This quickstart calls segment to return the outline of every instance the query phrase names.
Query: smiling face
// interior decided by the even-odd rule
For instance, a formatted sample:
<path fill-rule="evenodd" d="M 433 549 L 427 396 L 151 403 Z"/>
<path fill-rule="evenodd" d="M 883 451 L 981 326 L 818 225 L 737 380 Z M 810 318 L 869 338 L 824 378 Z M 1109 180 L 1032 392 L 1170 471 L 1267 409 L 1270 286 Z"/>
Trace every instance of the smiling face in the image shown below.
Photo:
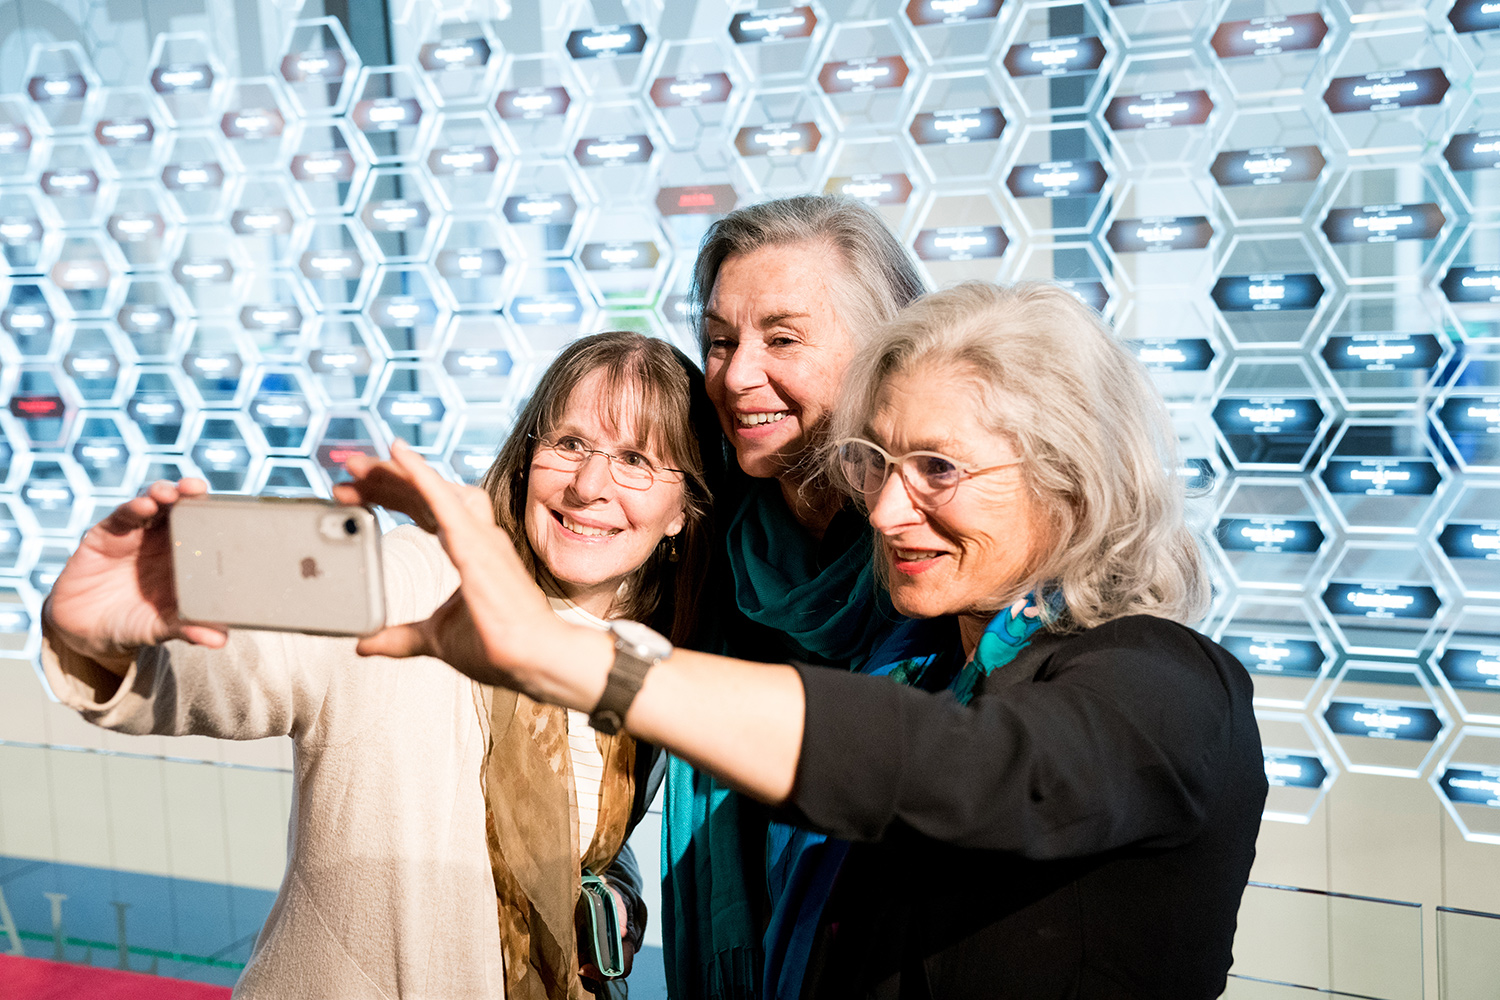
<path fill-rule="evenodd" d="M 707 390 L 744 472 L 758 478 L 781 477 L 793 469 L 816 439 L 834 404 L 845 371 L 854 352 L 854 342 L 834 311 L 836 284 L 843 279 L 836 251 L 824 243 L 800 243 L 765 247 L 723 260 L 704 317 L 708 348 L 705 370 Z"/>
<path fill-rule="evenodd" d="M 600 455 L 589 455 L 575 468 L 568 468 L 550 450 L 535 448 L 526 481 L 524 529 L 535 555 L 565 597 L 599 617 L 606 617 L 623 583 L 646 562 L 663 537 L 682 532 L 686 520 L 682 476 L 674 473 L 658 475 L 650 489 L 640 490 L 618 486 L 611 473 L 611 461 Z M 551 443 L 567 438 L 570 445 L 603 451 L 635 463 L 644 458 L 659 470 L 674 465 L 651 443 L 636 439 L 638 399 L 610 398 L 603 372 L 595 371 L 576 384 L 560 419 L 543 435 Z"/>
<path fill-rule="evenodd" d="M 1024 479 L 1024 465 L 1018 464 L 963 478 L 949 501 L 929 510 L 915 504 L 900 476 L 893 471 L 879 492 L 864 497 L 881 543 L 878 557 L 884 561 L 892 600 L 898 610 L 912 617 L 960 616 L 966 636 L 975 623 L 980 629 L 996 612 L 1019 596 L 1037 559 L 1052 544 L 1046 518 Z M 917 450 L 935 451 L 954 459 L 963 469 L 984 469 L 1019 459 L 1013 442 L 979 423 L 980 402 L 970 382 L 951 373 L 917 372 L 892 375 L 881 388 L 869 429 L 873 441 L 896 455 Z"/>

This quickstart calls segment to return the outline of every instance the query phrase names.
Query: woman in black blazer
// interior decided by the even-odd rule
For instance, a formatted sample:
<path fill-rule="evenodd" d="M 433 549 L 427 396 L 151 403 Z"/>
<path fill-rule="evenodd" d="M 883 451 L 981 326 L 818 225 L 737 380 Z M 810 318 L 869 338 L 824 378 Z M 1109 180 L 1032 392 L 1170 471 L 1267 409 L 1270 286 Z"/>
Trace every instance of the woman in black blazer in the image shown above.
<path fill-rule="evenodd" d="M 365 498 L 433 511 L 465 583 L 450 604 L 426 622 L 392 628 L 362 644 L 364 652 L 437 654 L 478 679 L 517 687 L 533 697 L 624 719 L 626 728 L 780 808 L 787 819 L 849 842 L 824 908 L 796 938 L 794 974 L 767 983 L 767 996 L 918 998 L 1215 998 L 1224 988 L 1239 900 L 1248 877 L 1266 786 L 1248 675 L 1230 654 L 1188 627 L 1208 602 L 1203 556 L 1185 522 L 1171 424 L 1145 372 L 1092 311 L 1055 286 L 968 284 L 923 298 L 873 334 L 852 365 L 836 418 L 834 467 L 870 515 L 878 566 L 899 612 L 951 623 L 954 653 L 892 663 L 875 676 L 743 662 L 672 649 L 664 640 L 583 632 L 540 614 L 539 598 L 479 499 L 454 491 L 405 450 L 388 467 L 418 492 L 365 487 Z"/>

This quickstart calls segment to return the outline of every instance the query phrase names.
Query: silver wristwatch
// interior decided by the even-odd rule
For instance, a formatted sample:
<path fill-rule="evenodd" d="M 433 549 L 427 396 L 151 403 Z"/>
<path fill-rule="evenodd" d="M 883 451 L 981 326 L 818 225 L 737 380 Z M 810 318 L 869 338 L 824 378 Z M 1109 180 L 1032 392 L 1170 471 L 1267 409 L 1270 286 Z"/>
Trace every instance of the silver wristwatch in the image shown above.
<path fill-rule="evenodd" d="M 627 711 L 643 684 L 647 671 L 657 663 L 671 655 L 674 647 L 666 638 L 643 624 L 628 620 L 609 622 L 609 630 L 615 641 L 615 657 L 600 699 L 590 715 L 589 723 L 592 728 L 607 735 L 611 735 L 622 729 Z"/>

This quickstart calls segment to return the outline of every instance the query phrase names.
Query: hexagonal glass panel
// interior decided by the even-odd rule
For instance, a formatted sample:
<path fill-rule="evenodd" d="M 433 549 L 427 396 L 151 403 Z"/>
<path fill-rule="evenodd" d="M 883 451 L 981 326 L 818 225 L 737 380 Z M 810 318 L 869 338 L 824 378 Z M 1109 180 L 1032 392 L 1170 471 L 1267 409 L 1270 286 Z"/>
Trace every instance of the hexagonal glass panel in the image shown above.
<path fill-rule="evenodd" d="M 311 338 L 307 364 L 325 401 L 335 405 L 364 403 L 373 389 L 372 375 L 379 376 L 385 358 L 374 345 L 373 336 L 362 316 L 325 316 L 318 319 Z"/>
<path fill-rule="evenodd" d="M 1416 656 L 1431 645 L 1432 634 L 1445 604 L 1443 583 L 1428 560 L 1427 551 L 1415 543 L 1405 544 L 1354 541 L 1346 543 L 1322 586 L 1320 597 L 1336 636 L 1347 652 L 1356 655 L 1393 656 Z"/>
<path fill-rule="evenodd" d="M 15 506 L 8 500 L 2 500 L 0 504 L 0 570 L 9 575 L 17 573 L 22 566 L 24 550 L 28 534 L 34 534 L 35 530 L 25 512 L 25 508 Z"/>
<path fill-rule="evenodd" d="M 136 355 L 143 359 L 173 359 L 180 349 L 178 341 L 178 318 L 184 307 L 172 285 L 160 278 L 136 277 L 126 286 L 124 299 L 115 317 L 120 329 L 127 337 Z"/>
<path fill-rule="evenodd" d="M 64 394 L 64 389 L 59 383 L 59 374 L 51 365 L 23 365 L 17 373 L 16 381 L 8 402 L 9 411 L 20 425 L 26 442 L 35 448 L 42 449 L 61 447 L 76 404 Z"/>
<path fill-rule="evenodd" d="M 212 119 L 216 86 L 222 83 L 224 75 L 212 46 L 205 35 L 195 33 L 157 34 L 148 65 L 149 81 L 165 120 L 171 125 L 200 124 Z"/>
<path fill-rule="evenodd" d="M 1210 284 L 1215 230 L 1209 218 L 1213 210 L 1205 181 L 1189 175 L 1169 176 L 1166 170 L 1152 171 L 1152 180 L 1129 183 L 1117 196 L 1112 214 L 1106 221 L 1105 241 L 1116 261 L 1115 274 L 1135 287 L 1178 285 L 1200 286 Z"/>
<path fill-rule="evenodd" d="M 1500 340 L 1500 254 L 1500 225 L 1473 225 L 1466 233 L 1443 273 L 1439 286 L 1456 320 L 1456 326 L 1465 340 L 1472 341 Z"/>
<path fill-rule="evenodd" d="M 11 273 L 36 272 L 43 258 L 48 235 L 41 220 L 42 216 L 30 191 L 0 192 L 0 255 L 3 259 L 5 269 Z"/>
<path fill-rule="evenodd" d="M 1002 6 L 1000 0 L 963 0 L 959 4 L 937 0 L 910 0 L 902 8 L 918 47 L 918 55 L 927 62 L 937 64 L 961 62 L 984 58 L 998 31 L 998 19 Z"/>
<path fill-rule="evenodd" d="M 1461 484 L 1438 522 L 1436 542 L 1444 560 L 1457 579 L 1465 597 L 1492 599 L 1500 598 L 1500 485 L 1474 482 Z"/>
<path fill-rule="evenodd" d="M 737 168 L 736 158 L 726 144 L 711 144 L 703 149 L 683 152 L 667 151 L 657 153 L 658 186 L 655 200 L 656 212 L 677 255 L 695 255 L 704 235 L 711 224 L 741 203 L 741 191 L 746 185 Z"/>
<path fill-rule="evenodd" d="M 561 160 L 526 161 L 520 165 L 501 205 L 501 212 L 525 254 L 530 257 L 540 257 L 571 254 L 571 238 L 580 207 L 588 201 L 578 185 L 572 164 Z"/>
<path fill-rule="evenodd" d="M 218 413 L 206 415 L 192 436 L 189 454 L 213 490 L 217 492 L 245 492 L 257 465 L 256 456 L 249 443 L 256 435 L 241 423 L 246 418 L 241 414 Z"/>
<path fill-rule="evenodd" d="M 93 128 L 94 138 L 105 154 L 116 177 L 149 177 L 157 172 L 159 156 L 166 136 L 153 119 L 153 101 L 146 91 L 130 88 L 112 88 L 104 95 L 99 118 Z"/>
<path fill-rule="evenodd" d="M 239 321 L 250 340 L 264 358 L 299 359 L 305 346 L 309 317 L 313 310 L 305 300 L 300 286 L 293 275 L 287 272 L 257 271 L 248 284 L 238 315 Z"/>
<path fill-rule="evenodd" d="M 99 80 L 79 41 L 51 44 L 38 44 L 31 47 L 24 76 L 24 89 L 35 110 L 50 131 L 61 133 L 78 129 L 87 119 L 91 97 L 97 95 Z"/>
<path fill-rule="evenodd" d="M 1495 30 L 1500 24 L 1500 18 L 1494 8 L 1488 7 L 1485 0 L 1458 0 L 1447 8 L 1447 19 L 1456 33 L 1468 57 L 1476 68 L 1476 76 L 1484 80 L 1486 86 L 1500 70 L 1500 39 Z"/>
<path fill-rule="evenodd" d="M 471 408 L 465 414 L 463 426 L 448 454 L 448 466 L 459 480 L 469 485 L 478 485 L 496 457 L 500 446 L 510 434 L 513 421 L 508 411 L 496 411 L 492 408 L 479 409 Z"/>
<path fill-rule="evenodd" d="M 172 268 L 172 275 L 194 311 L 200 314 L 223 312 L 233 308 L 240 291 L 249 277 L 250 269 L 241 249 L 226 226 L 204 226 L 184 231 L 180 253 Z"/>
<path fill-rule="evenodd" d="M 187 477 L 203 478 L 201 471 L 194 466 L 190 459 L 183 456 L 161 455 L 149 456 L 142 479 L 137 485 L 137 489 L 159 480 L 175 481 Z"/>
<path fill-rule="evenodd" d="M 231 193 L 221 135 L 205 130 L 196 132 L 171 131 L 167 145 L 166 162 L 160 176 L 163 187 L 176 207 L 180 216 L 187 221 L 213 221 L 225 215 Z"/>
<path fill-rule="evenodd" d="M 1459 91 L 1449 95 L 1453 79 L 1466 80 L 1470 69 L 1460 47 L 1451 35 L 1435 32 L 1420 20 L 1414 19 L 1376 30 L 1351 34 L 1327 73 L 1330 78 L 1321 97 L 1334 132 L 1352 157 L 1408 158 L 1434 137 L 1448 133 L 1465 104 Z"/>
<path fill-rule="evenodd" d="M 1352 772 L 1400 777 L 1420 777 L 1446 735 L 1450 725 L 1449 716 L 1418 665 L 1353 660 L 1344 664 L 1320 707 L 1319 718 L 1346 769 Z"/>
<path fill-rule="evenodd" d="M 274 452 L 304 452 L 310 445 L 310 430 L 318 415 L 305 389 L 300 369 L 288 368 L 263 369 L 253 390 L 248 409 L 252 421 L 259 429 L 268 447 Z"/>
<path fill-rule="evenodd" d="M 1093 9 L 1085 4 L 1067 1 L 1028 5 L 1020 10 L 1003 44 L 1003 65 L 1011 85 L 1028 114 L 1041 118 L 1059 113 L 1083 112 L 1095 105 L 1106 70 L 1112 67 L 1112 37 Z"/>
<path fill-rule="evenodd" d="M 56 312 L 45 285 L 28 282 L 19 282 L 9 285 L 4 304 L 0 308 L 0 328 L 11 337 L 15 347 L 23 357 L 45 357 L 51 352 L 56 324 Z"/>
<path fill-rule="evenodd" d="M 749 10 L 737 13 L 730 19 L 729 36 L 735 47 L 735 54 L 752 80 L 771 81 L 789 77 L 800 78 L 810 74 L 825 29 L 821 23 L 825 16 L 812 4 Z"/>
<path fill-rule="evenodd" d="M 571 95 L 583 91 L 569 64 L 571 60 L 549 55 L 529 55 L 515 58 L 502 79 L 501 89 L 494 106 L 504 127 L 511 135 L 513 148 L 535 155 L 561 156 L 569 147 L 568 139 L 583 104 L 574 101 Z"/>
<path fill-rule="evenodd" d="M 584 183 L 593 191 L 595 200 L 605 205 L 624 205 L 638 200 L 648 188 L 652 170 L 652 158 L 657 142 L 650 136 L 648 120 L 638 104 L 633 102 L 621 104 L 594 104 L 585 111 L 580 128 L 580 136 L 573 147 L 572 154 Z"/>
<path fill-rule="evenodd" d="M 405 66 L 369 67 L 363 70 L 348 117 L 353 124 L 366 156 L 379 165 L 410 161 L 419 156 L 434 121 L 427 104 L 428 96 L 412 69 Z"/>
<path fill-rule="evenodd" d="M 1446 632 L 1433 653 L 1430 662 L 1439 681 L 1458 707 L 1465 723 L 1500 724 L 1500 608 L 1465 608 L 1459 614 L 1453 626 Z"/>
<path fill-rule="evenodd" d="M 294 108 L 304 116 L 337 114 L 348 100 L 361 65 L 360 61 L 337 18 L 325 17 L 295 22 L 279 65 L 279 73 L 286 83 Z"/>
<path fill-rule="evenodd" d="M 1332 754 L 1304 716 L 1287 712 L 1257 711 L 1256 717 L 1261 736 L 1266 776 L 1269 787 L 1262 819 L 1269 821 L 1308 824 L 1339 772 Z"/>
<path fill-rule="evenodd" d="M 98 224 L 101 207 L 101 164 L 97 161 L 96 145 L 79 141 L 66 141 L 55 144 L 46 157 L 38 181 L 44 199 L 41 204 L 50 217 L 47 221 L 51 224 L 65 226 L 81 226 Z"/>
<path fill-rule="evenodd" d="M 105 226 L 130 270 L 144 270 L 165 267 L 174 259 L 180 231 L 175 203 L 166 197 L 156 183 L 133 183 L 123 185 L 117 189 Z"/>
<path fill-rule="evenodd" d="M 237 403 L 248 376 L 253 374 L 253 366 L 246 361 L 247 351 L 233 328 L 220 325 L 204 325 L 198 327 L 189 340 L 187 349 L 181 361 L 181 367 L 192 383 L 204 404 L 211 406 L 231 406 Z"/>
<path fill-rule="evenodd" d="M 257 495 L 291 498 L 329 497 L 330 492 L 324 478 L 313 461 L 281 458 L 265 461 L 251 490 Z"/>
<path fill-rule="evenodd" d="M 988 178 L 994 174 L 1006 123 L 998 87 L 986 71 L 976 70 L 928 76 L 915 103 L 915 113 L 907 127 L 919 160 L 926 168 L 927 175 L 940 182 L 969 178 Z"/>
<path fill-rule="evenodd" d="M 691 38 L 686 40 L 664 42 L 652 73 L 654 77 L 647 91 L 656 121 L 669 146 L 676 150 L 689 151 L 698 148 L 710 133 L 726 125 L 734 106 L 744 94 L 744 84 L 729 72 L 738 68 L 723 42 L 716 38 Z"/>
<path fill-rule="evenodd" d="M 32 120 L 21 100 L 16 97 L 0 97 L 0 170 L 5 176 L 18 180 L 30 180 L 35 167 L 35 156 L 37 145 L 32 128 Z"/>
<path fill-rule="evenodd" d="M 654 222 L 654 214 L 643 210 L 601 212 L 593 218 L 576 254 L 585 284 L 601 307 L 648 305 L 654 301 L 671 259 L 666 239 Z"/>
<path fill-rule="evenodd" d="M 1346 409 L 1355 410 L 1411 406 L 1426 396 L 1441 368 L 1454 350 L 1438 308 L 1427 293 L 1348 295 L 1337 303 L 1336 310 L 1321 339 L 1318 357 Z"/>
<path fill-rule="evenodd" d="M 934 287 L 944 287 L 965 279 L 995 281 L 1002 268 L 1002 258 L 1012 242 L 1005 229 L 1015 229 L 1015 223 L 1001 208 L 996 197 L 986 190 L 970 194 L 951 194 L 934 198 L 918 223 L 919 228 L 912 242 L 912 250 Z"/>
<path fill-rule="evenodd" d="M 279 81 L 271 76 L 229 80 L 220 103 L 221 112 L 218 118 L 219 131 L 227 141 L 227 148 L 232 159 L 239 169 L 249 172 L 270 168 L 279 168 L 286 160 L 291 131 L 288 126 L 289 110 Z"/>
<path fill-rule="evenodd" d="M 762 90 L 753 94 L 745 104 L 734 126 L 734 146 L 741 160 L 741 166 L 755 190 L 767 196 L 802 193 L 813 188 L 822 171 L 822 166 L 833 144 L 824 140 L 835 134 L 821 106 L 800 87 L 782 90 Z"/>
<path fill-rule="evenodd" d="M 1212 320 L 1213 308 L 1202 294 L 1190 297 L 1147 287 L 1124 304 L 1115 328 L 1127 347 L 1146 367 L 1158 389 L 1171 406 L 1202 401 L 1213 388 L 1225 352 Z"/>
<path fill-rule="evenodd" d="M 450 343 L 443 359 L 443 366 L 464 402 L 469 405 L 512 405 L 517 393 L 517 376 L 523 374 L 519 369 L 524 367 L 524 356 L 518 363 L 515 335 L 501 315 L 461 315 L 453 318 Z M 492 459 L 498 439 L 488 447 Z M 464 471 L 455 463 L 455 470 Z"/>
<path fill-rule="evenodd" d="M 375 409 L 388 433 L 393 437 L 400 437 L 415 448 L 425 451 L 441 450 L 446 433 L 451 429 L 456 414 L 448 404 L 448 392 L 441 374 L 423 366 L 395 362 L 387 366 L 384 384 L 377 399 Z"/>
<path fill-rule="evenodd" d="M 1210 135 L 1206 126 L 1216 105 L 1211 93 L 1214 83 L 1210 71 L 1189 52 L 1173 51 L 1127 57 L 1107 102 L 1098 113 L 1101 126 L 1109 130 L 1116 159 L 1129 169 L 1195 164 L 1208 148 Z"/>
<path fill-rule="evenodd" d="M 294 227 L 301 210 L 285 179 L 277 177 L 249 179 L 241 186 L 232 203 L 229 222 L 237 242 L 257 269 L 289 266 L 294 260 Z"/>
<path fill-rule="evenodd" d="M 435 238 L 439 219 L 433 213 L 439 209 L 430 184 L 419 170 L 408 168 L 379 168 L 371 172 L 366 189 L 360 199 L 359 218 L 369 233 L 379 259 L 388 262 L 406 262 L 426 259 Z"/>
<path fill-rule="evenodd" d="M 26 658 L 32 648 L 32 634 L 33 614 L 29 606 L 30 588 L 21 584 L 0 587 L 0 650 L 7 656 Z"/>
<path fill-rule="evenodd" d="M 1429 445 L 1425 422 L 1380 422 L 1349 419 L 1339 429 L 1318 465 L 1318 479 L 1344 529 L 1353 533 L 1414 534 L 1424 525 L 1446 479 L 1446 471 Z"/>
<path fill-rule="evenodd" d="M 1444 146 L 1441 166 L 1451 179 L 1458 193 L 1460 209 L 1475 215 L 1492 215 L 1500 210 L 1500 176 L 1494 168 L 1500 165 L 1500 93 L 1487 92 L 1476 94 L 1472 104 Z"/>
<path fill-rule="evenodd" d="M 841 139 L 829 161 L 822 191 L 861 201 L 877 211 L 894 231 L 900 232 L 919 202 L 917 185 L 922 177 L 915 164 L 911 144 L 903 137 L 872 139 Z"/>
<path fill-rule="evenodd" d="M 306 123 L 299 125 L 289 169 L 294 182 L 293 188 L 302 202 L 304 211 L 311 214 L 336 214 L 350 211 L 362 184 L 368 161 L 353 149 L 344 120 L 339 119 L 332 122 Z"/>
<path fill-rule="evenodd" d="M 108 328 L 99 326 L 80 326 L 74 330 L 63 363 L 63 371 L 72 379 L 74 386 L 85 405 L 101 406 L 117 402 L 116 391 L 119 384 L 122 367 L 121 353 Z"/>
<path fill-rule="evenodd" d="M 119 284 L 118 279 L 123 270 L 112 248 L 106 248 L 96 235 L 68 237 L 61 244 L 57 261 L 50 270 L 51 281 L 60 290 L 74 316 L 94 317 L 112 310 L 112 290 Z"/>
<path fill-rule="evenodd" d="M 1500 355 L 1470 355 L 1460 363 L 1451 380 L 1434 403 L 1430 414 L 1449 451 L 1464 472 L 1500 473 L 1500 387 Z"/>
<path fill-rule="evenodd" d="M 1334 662 L 1334 648 L 1316 615 L 1302 598 L 1260 595 L 1241 595 L 1230 607 L 1212 636 L 1239 660 L 1252 675 L 1255 705 L 1304 709 Z"/>
<path fill-rule="evenodd" d="M 440 117 L 424 160 L 427 170 L 449 210 L 477 211 L 493 204 L 514 161 L 503 137 L 489 115 L 483 111 L 459 114 L 445 114 Z"/>
<path fill-rule="evenodd" d="M 431 273 L 424 265 L 382 265 L 377 272 L 373 296 L 365 311 L 377 335 L 384 341 L 386 350 L 392 357 L 430 357 L 440 346 L 437 339 L 445 326 L 447 311 L 434 293 Z"/>
<path fill-rule="evenodd" d="M 918 80 L 907 81 L 919 67 L 892 23 L 840 23 L 831 27 L 820 57 L 821 63 L 816 78 L 835 125 L 844 132 L 886 134 L 904 124 L 907 110 Z"/>
<path fill-rule="evenodd" d="M 650 30 L 639 19 L 650 14 L 650 5 L 629 2 L 611 5 L 625 20 L 619 23 L 595 23 L 595 13 L 584 6 L 578 8 L 563 46 L 574 62 L 574 68 L 589 92 L 599 97 L 623 95 L 640 87 L 655 49 Z"/>
<path fill-rule="evenodd" d="M 1303 590 L 1322 558 L 1329 550 L 1332 530 L 1315 504 L 1310 489 L 1301 478 L 1237 478 L 1225 492 L 1218 509 L 1213 534 L 1214 545 L 1227 564 L 1231 576 L 1239 585 L 1295 592 Z"/>
<path fill-rule="evenodd" d="M 1115 286 L 1101 257 L 1093 243 L 1054 244 L 1033 244 L 1022 247 L 1019 262 L 1012 270 L 1013 279 L 1052 281 L 1067 290 L 1091 308 L 1107 316 L 1113 311 Z"/>
<path fill-rule="evenodd" d="M 319 223 L 308 227 L 304 247 L 299 257 L 298 268 L 306 280 L 318 309 L 341 309 L 356 308 L 363 302 L 373 277 L 373 269 L 366 267 L 366 251 L 350 223 L 341 221 Z"/>
<path fill-rule="evenodd" d="M 183 430 L 191 415 L 186 404 L 178 373 L 172 369 L 146 366 L 137 370 L 134 387 L 124 410 L 144 438 L 147 449 L 176 450 L 183 444 Z"/>
<path fill-rule="evenodd" d="M 128 426 L 117 417 L 110 414 L 84 411 L 80 420 L 70 452 L 96 491 L 113 492 L 128 490 L 132 484 L 130 475 L 131 449 L 127 433 Z"/>
<path fill-rule="evenodd" d="M 1215 4 L 1206 0 L 1189 0 L 1179 3 L 1152 4 L 1139 0 L 1121 0 L 1106 7 L 1109 18 L 1115 29 L 1130 45 L 1181 43 L 1208 31 L 1212 24 Z"/>
<path fill-rule="evenodd" d="M 1081 122 L 1076 124 L 1032 126 L 1026 129 L 1013 156 L 1013 162 L 1006 172 L 1005 188 L 1031 233 L 1086 233 L 1094 229 L 1113 192 L 1108 159 L 1091 126 Z"/>
<path fill-rule="evenodd" d="M 1306 90 L 1331 27 L 1322 14 L 1303 0 L 1228 0 L 1215 15 L 1218 22 L 1207 42 L 1205 61 L 1215 66 L 1226 81 L 1232 94 L 1240 100 L 1300 96 Z"/>
<path fill-rule="evenodd" d="M 1328 428 L 1333 414 L 1310 371 L 1301 359 L 1235 359 L 1212 409 L 1212 420 L 1234 466 L 1240 470 L 1301 471 Z"/>
<path fill-rule="evenodd" d="M 505 60 L 504 50 L 484 22 L 477 21 L 445 21 L 438 26 L 436 36 L 423 43 L 417 54 L 417 61 L 440 105 L 458 104 L 481 100 L 494 91 Z"/>
<path fill-rule="evenodd" d="M 1233 347 L 1299 349 L 1333 296 L 1325 294 L 1331 282 L 1323 272 L 1307 239 L 1301 236 L 1262 237 L 1237 235 L 1231 240 L 1212 290 L 1212 297 Z"/>
<path fill-rule="evenodd" d="M 1217 144 L 1218 148 L 1209 170 L 1216 186 L 1216 194 L 1233 219 L 1240 222 L 1296 221 L 1306 217 L 1325 181 L 1326 158 L 1319 144 L 1319 134 L 1307 113 L 1299 108 L 1253 108 L 1239 108 Z"/>
<path fill-rule="evenodd" d="M 593 310 L 592 298 L 581 291 L 581 284 L 570 263 L 560 263 L 543 266 L 532 265 L 526 268 L 506 311 L 512 322 L 520 328 L 519 333 L 535 349 L 544 354 L 558 350 L 576 336 L 578 328 L 587 323 Z"/>
<path fill-rule="evenodd" d="M 346 481 L 350 478 L 343 464 L 355 453 L 377 458 L 385 457 L 384 448 L 376 443 L 380 437 L 367 413 L 344 413 L 331 416 L 320 434 L 314 453 L 318 466 L 331 484 Z"/>
<path fill-rule="evenodd" d="M 446 290 L 448 300 L 458 309 L 495 309 L 504 304 L 514 269 L 510 262 L 521 257 L 509 240 L 504 229 L 493 219 L 487 217 L 476 219 L 452 218 L 448 220 L 434 263 L 441 287 Z"/>
<path fill-rule="evenodd" d="M 28 477 L 19 490 L 19 498 L 43 532 L 64 532 L 73 526 L 75 502 L 79 496 L 63 462 L 55 460 L 37 460 L 32 464 Z"/>
<path fill-rule="evenodd" d="M 1413 281 L 1429 277 L 1435 251 L 1450 230 L 1453 213 L 1437 191 L 1428 173 L 1418 164 L 1407 164 L 1397 167 L 1352 170 L 1345 174 L 1333 192 L 1319 228 L 1347 282 L 1354 285 Z"/>
<path fill-rule="evenodd" d="M 1500 733 L 1490 730 L 1465 728 L 1458 736 L 1429 779 L 1466 841 L 1500 845 Z M 1438 908 L 1440 941 L 1473 939 L 1474 933 L 1455 934 L 1454 920 L 1491 922 L 1469 911 Z M 1496 929 L 1487 926 L 1482 933 L 1493 935 Z M 1444 963 L 1445 982 L 1450 967 Z"/>

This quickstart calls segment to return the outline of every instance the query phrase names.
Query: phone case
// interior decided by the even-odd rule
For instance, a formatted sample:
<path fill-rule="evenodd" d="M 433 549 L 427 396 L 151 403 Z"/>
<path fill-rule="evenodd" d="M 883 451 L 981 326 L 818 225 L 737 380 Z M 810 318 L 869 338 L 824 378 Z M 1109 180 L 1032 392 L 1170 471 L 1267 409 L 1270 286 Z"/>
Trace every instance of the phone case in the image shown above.
<path fill-rule="evenodd" d="M 181 499 L 170 511 L 173 568 L 180 617 L 198 623 L 332 635 L 369 635 L 385 625 L 385 608 L 378 522 L 368 509 L 315 499 L 204 496 Z"/>
<path fill-rule="evenodd" d="M 624 952 L 623 935 L 613 897 L 604 879 L 584 870 L 580 896 L 575 914 L 580 952 L 583 958 L 592 961 L 601 974 L 607 978 L 620 977 L 624 972 Z"/>

